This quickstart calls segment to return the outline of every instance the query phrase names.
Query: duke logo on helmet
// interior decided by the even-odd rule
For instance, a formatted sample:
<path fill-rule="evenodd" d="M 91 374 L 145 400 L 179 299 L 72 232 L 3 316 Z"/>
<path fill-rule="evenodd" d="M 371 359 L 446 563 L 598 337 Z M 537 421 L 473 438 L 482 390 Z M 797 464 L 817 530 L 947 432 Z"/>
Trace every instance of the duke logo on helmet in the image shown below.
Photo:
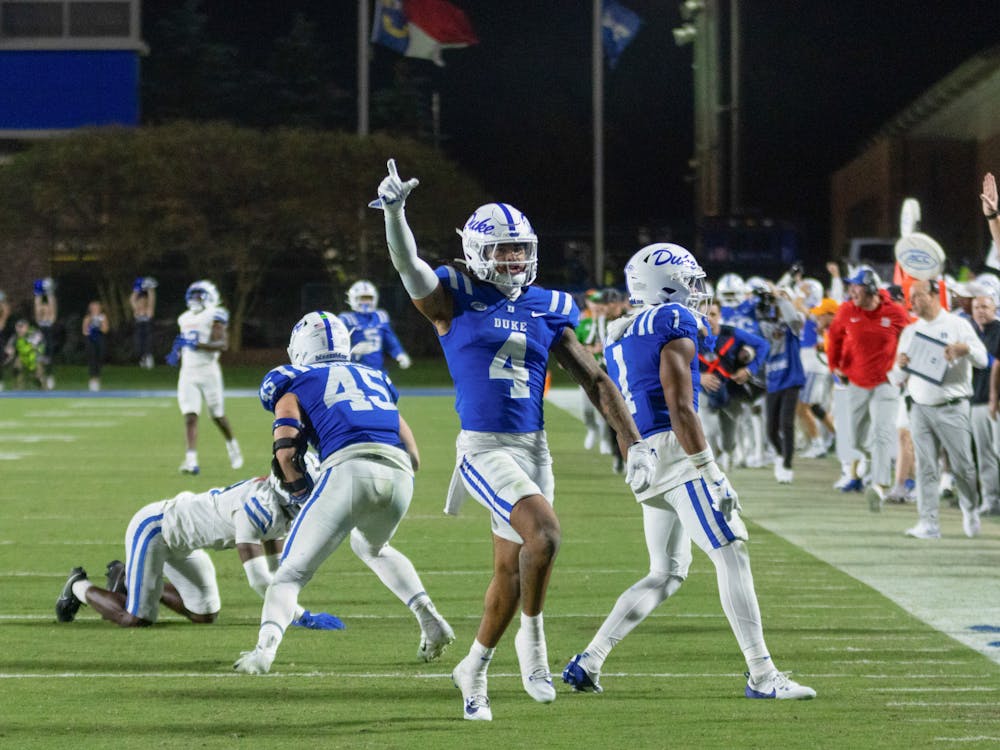
<path fill-rule="evenodd" d="M 689 251 L 678 245 L 667 243 L 657 243 L 643 248 L 633 255 L 625 267 L 626 284 L 629 291 L 630 301 L 633 305 L 656 305 L 670 302 L 681 304 L 700 314 L 710 298 L 705 288 L 705 273 Z"/>
<path fill-rule="evenodd" d="M 467 221 L 463 230 L 455 230 L 461 238 L 466 264 L 470 272 L 479 279 L 496 286 L 505 294 L 510 295 L 534 282 L 537 274 L 537 238 L 528 219 L 520 210 L 507 203 L 490 203 L 477 208 Z"/>

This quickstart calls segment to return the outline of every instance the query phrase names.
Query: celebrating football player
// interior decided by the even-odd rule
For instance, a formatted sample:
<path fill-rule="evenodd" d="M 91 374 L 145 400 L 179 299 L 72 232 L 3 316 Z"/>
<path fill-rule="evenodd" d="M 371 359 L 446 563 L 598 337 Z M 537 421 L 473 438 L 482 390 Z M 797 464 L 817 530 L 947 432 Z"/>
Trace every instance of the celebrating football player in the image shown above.
<path fill-rule="evenodd" d="M 656 474 L 647 488 L 635 488 L 636 498 L 641 504 L 650 563 L 649 573 L 623 593 L 587 648 L 572 658 L 563 672 L 563 680 L 581 692 L 602 692 L 598 676 L 610 651 L 661 603 L 679 589 L 687 574 L 691 559 L 691 539 L 706 552 L 716 569 L 722 606 L 749 668 L 745 695 L 750 698 L 802 699 L 815 697 L 815 691 L 793 681 L 774 667 L 763 637 L 762 623 L 745 544 L 748 534 L 739 514 L 738 496 L 707 445 L 697 413 L 698 361 L 696 357 L 700 307 L 709 297 L 704 291 L 704 272 L 689 251 L 674 244 L 660 243 L 641 248 L 625 266 L 625 277 L 634 311 L 610 325 L 605 347 L 609 373 L 627 399 L 641 433 L 656 452 Z"/>
<path fill-rule="evenodd" d="M 420 623 L 422 634 L 417 658 L 431 662 L 454 640 L 453 630 L 437 612 L 410 561 L 387 545 L 409 506 L 413 491 L 413 475 L 419 464 L 419 454 L 411 430 L 397 409 L 398 393 L 385 372 L 349 362 L 350 336 L 342 322 L 330 312 L 307 313 L 293 328 L 288 349 L 291 364 L 272 369 L 261 382 L 260 395 L 264 408 L 274 413 L 274 471 L 283 487 L 303 507 L 292 527 L 277 570 L 265 596 L 258 641 L 253 651 L 242 652 L 233 669 L 254 675 L 269 672 L 286 628 L 294 619 L 299 591 L 310 581 L 321 564 L 351 534 L 351 547 L 395 594 L 408 605 Z M 321 466 L 314 482 L 302 461 L 308 443 L 318 450 Z"/>
<path fill-rule="evenodd" d="M 186 294 L 187 310 L 178 317 L 180 332 L 167 359 L 168 363 L 176 366 L 179 359 L 178 403 L 185 420 L 186 455 L 179 469 L 182 473 L 196 474 L 200 472 L 197 453 L 198 423 L 203 399 L 207 404 L 214 421 L 224 436 L 231 467 L 238 470 L 243 464 L 243 456 L 224 411 L 223 377 L 219 361 L 220 353 L 228 348 L 228 331 L 229 313 L 220 303 L 219 291 L 211 281 L 201 280 L 189 285 Z"/>
<path fill-rule="evenodd" d="M 435 270 L 417 255 L 416 242 L 403 214 L 406 198 L 419 182 L 400 179 L 393 159 L 372 206 L 383 210 L 390 258 L 415 306 L 434 325 L 454 380 L 461 431 L 457 440 L 457 461 L 446 508 L 453 512 L 466 491 L 490 511 L 494 553 L 494 568 L 476 638 L 468 654 L 453 671 L 452 679 L 463 695 L 463 718 L 473 720 L 493 719 L 487 691 L 487 669 L 500 639 L 520 606 L 522 623 L 514 639 L 524 688 L 536 701 L 547 703 L 556 698 L 549 668 L 542 613 L 546 590 L 560 542 L 560 526 L 553 509 L 554 481 L 543 421 L 543 389 L 550 349 L 567 372 L 578 382 L 617 433 L 623 455 L 628 455 L 627 480 L 637 492 L 646 489 L 653 467 L 649 448 L 642 440 L 619 392 L 574 335 L 580 312 L 569 294 L 532 286 L 537 270 L 537 238 L 526 216 L 508 203 L 493 203 L 478 207 L 460 231 L 465 267 L 443 266 Z"/>

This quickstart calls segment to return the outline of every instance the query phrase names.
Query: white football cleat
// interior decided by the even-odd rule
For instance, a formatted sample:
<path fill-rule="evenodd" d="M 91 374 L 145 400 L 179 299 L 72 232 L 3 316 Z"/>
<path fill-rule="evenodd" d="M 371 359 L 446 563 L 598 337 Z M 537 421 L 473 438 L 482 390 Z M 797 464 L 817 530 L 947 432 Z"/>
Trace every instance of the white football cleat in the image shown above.
<path fill-rule="evenodd" d="M 487 679 L 485 671 L 479 672 L 474 664 L 470 663 L 472 656 L 466 656 L 455 668 L 452 673 L 453 684 L 461 691 L 464 703 L 463 716 L 464 720 L 492 721 L 492 713 L 489 699 L 487 695 Z"/>
<path fill-rule="evenodd" d="M 963 524 L 963 531 L 968 538 L 973 538 L 979 535 L 981 526 L 980 517 L 978 509 L 974 509 L 969 512 L 962 508 Z"/>
<path fill-rule="evenodd" d="M 423 628 L 417 654 L 419 661 L 430 662 L 440 657 L 447 648 L 455 639 L 454 631 L 444 618 L 435 612 L 433 622 L 428 626 Z"/>
<path fill-rule="evenodd" d="M 786 673 L 774 670 L 760 680 L 754 680 L 747 674 L 748 680 L 745 690 L 745 697 L 755 699 L 776 699 L 807 700 L 816 697 L 816 691 L 808 687 L 791 680 Z"/>
<path fill-rule="evenodd" d="M 552 703 L 556 698 L 556 693 L 547 661 L 547 651 L 544 639 L 533 642 L 522 627 L 515 636 L 515 647 L 519 661 L 523 687 L 534 700 L 543 703 Z"/>
<path fill-rule="evenodd" d="M 562 676 L 563 681 L 571 686 L 575 692 L 591 692 L 599 694 L 604 691 L 599 682 L 600 672 L 591 669 L 588 660 L 589 654 L 585 652 L 580 654 L 576 654 L 565 667 Z"/>
<path fill-rule="evenodd" d="M 232 470 L 239 469 L 244 465 L 244 460 L 238 443 L 235 439 L 227 444 L 227 450 Z"/>
<path fill-rule="evenodd" d="M 589 428 L 586 433 L 583 446 L 585 450 L 591 450 L 594 446 L 596 442 L 597 438 L 596 430 Z"/>
<path fill-rule="evenodd" d="M 785 469 L 779 459 L 774 465 L 774 472 L 775 480 L 780 484 L 789 484 L 793 483 L 794 473 L 792 469 Z"/>
<path fill-rule="evenodd" d="M 905 536 L 921 539 L 941 539 L 940 528 L 924 523 L 926 522 L 921 521 L 916 525 L 905 532 Z"/>
<path fill-rule="evenodd" d="M 275 657 L 275 652 L 255 647 L 254 650 L 242 652 L 240 656 L 233 665 L 233 669 L 238 672 L 248 674 L 267 674 Z"/>
<path fill-rule="evenodd" d="M 179 472 L 185 474 L 197 475 L 201 472 L 196 458 L 193 459 L 189 458 L 185 458 L 179 468 Z"/>

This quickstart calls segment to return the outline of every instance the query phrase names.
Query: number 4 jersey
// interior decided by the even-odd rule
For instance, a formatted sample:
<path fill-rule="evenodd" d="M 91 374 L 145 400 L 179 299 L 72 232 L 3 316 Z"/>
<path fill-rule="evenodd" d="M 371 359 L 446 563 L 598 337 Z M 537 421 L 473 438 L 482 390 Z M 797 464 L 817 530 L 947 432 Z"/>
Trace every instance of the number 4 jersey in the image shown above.
<path fill-rule="evenodd" d="M 403 449 L 399 433 L 398 392 L 385 372 L 344 361 L 303 366 L 284 365 L 271 370 L 262 381 L 259 394 L 263 407 L 272 413 L 279 399 L 288 392 L 294 394 L 308 420 L 307 431 L 310 443 L 317 449 L 321 461 L 345 446 L 361 443 L 380 443 Z"/>
<path fill-rule="evenodd" d="M 509 299 L 492 285 L 476 282 L 450 266 L 436 268 L 436 273 L 453 298 L 453 316 L 448 333 L 439 337 L 456 390 L 456 409 L 463 430 L 509 433 L 531 432 L 543 429 L 543 395 L 549 352 L 567 326 L 575 328 L 579 319 L 579 309 L 569 294 L 529 285 L 516 300 Z"/>

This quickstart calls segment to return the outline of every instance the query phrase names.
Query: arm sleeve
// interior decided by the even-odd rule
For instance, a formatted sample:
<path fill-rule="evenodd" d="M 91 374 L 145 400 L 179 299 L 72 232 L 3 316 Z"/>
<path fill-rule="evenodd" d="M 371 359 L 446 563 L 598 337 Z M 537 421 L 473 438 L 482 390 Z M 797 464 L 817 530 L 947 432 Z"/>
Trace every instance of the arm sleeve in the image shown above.
<path fill-rule="evenodd" d="M 777 306 L 783 321 L 792 331 L 796 336 L 800 335 L 804 324 L 804 319 L 801 313 L 799 313 L 791 302 L 783 298 L 777 299 Z"/>
<path fill-rule="evenodd" d="M 262 598 L 264 597 L 268 586 L 272 580 L 272 576 L 266 556 L 261 555 L 247 560 L 243 565 L 248 582 L 251 588 Z"/>
<path fill-rule="evenodd" d="M 963 320 L 964 325 L 962 338 L 969 347 L 969 358 L 972 365 L 977 368 L 985 368 L 989 363 L 989 355 L 982 341 L 971 324 Z"/>
<path fill-rule="evenodd" d="M 430 265 L 418 257 L 415 238 L 405 219 L 405 212 L 383 211 L 390 259 L 394 267 L 400 275 L 403 284 L 412 299 L 422 299 L 431 294 L 440 282 Z"/>

